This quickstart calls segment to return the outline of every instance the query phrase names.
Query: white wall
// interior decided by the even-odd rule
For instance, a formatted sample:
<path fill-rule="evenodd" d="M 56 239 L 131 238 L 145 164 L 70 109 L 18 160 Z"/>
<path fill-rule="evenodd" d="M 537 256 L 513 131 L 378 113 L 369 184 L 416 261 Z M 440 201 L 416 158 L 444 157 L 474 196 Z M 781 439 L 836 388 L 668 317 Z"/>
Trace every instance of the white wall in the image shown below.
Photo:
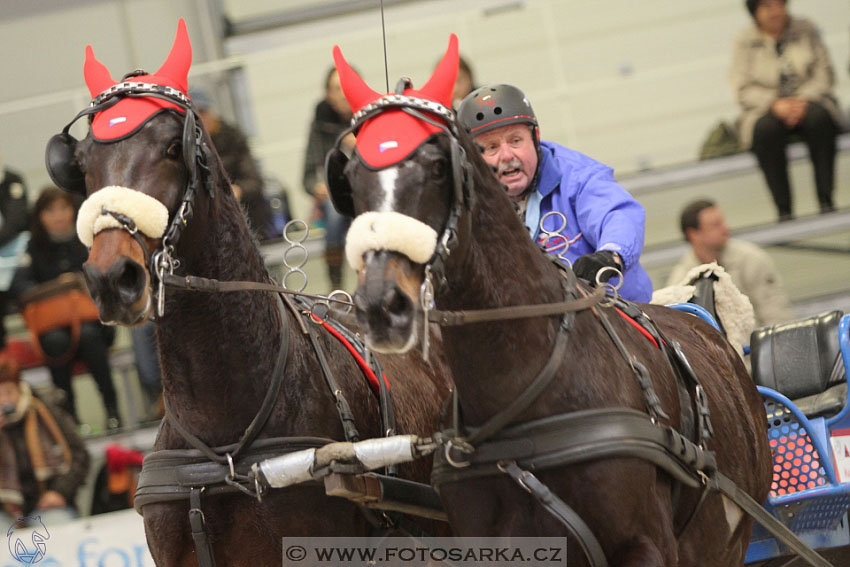
<path fill-rule="evenodd" d="M 718 119 L 733 119 L 737 112 L 727 79 L 732 39 L 750 20 L 741 0 L 686 1 L 664 0 L 424 0 L 386 8 L 390 88 L 403 73 L 421 86 L 445 48 L 450 31 L 459 34 L 461 51 L 474 64 L 478 83 L 510 82 L 526 90 L 542 123 L 543 137 L 570 145 L 614 166 L 620 174 L 695 159 L 703 138 Z M 48 180 L 42 164 L 44 143 L 89 101 L 82 79 L 83 48 L 88 42 L 117 77 L 139 65 L 153 71 L 161 64 L 171 44 L 178 16 L 186 17 L 196 56 L 189 84 L 223 80 L 219 69 L 242 65 L 253 123 L 242 125 L 255 136 L 251 142 L 266 171 L 289 185 L 298 215 L 308 214 L 308 202 L 300 185 L 304 146 L 314 105 L 322 95 L 322 80 L 331 62 L 331 49 L 335 42 L 375 89 L 385 88 L 378 0 L 373 11 L 229 39 L 224 46 L 229 59 L 216 63 L 214 0 L 0 0 L 0 53 L 4 80 L 0 82 L 0 150 L 7 162 L 22 170 L 35 188 Z M 837 0 L 791 1 L 790 11 L 812 18 L 822 30 L 835 64 L 842 104 L 850 104 L 850 78 L 846 69 L 850 58 L 850 3 Z M 328 2 L 324 0 L 222 0 L 226 10 L 236 19 Z"/>
<path fill-rule="evenodd" d="M 0 82 L 0 153 L 7 165 L 22 172 L 29 184 L 31 193 L 36 193 L 49 179 L 43 165 L 45 145 L 50 136 L 58 132 L 80 110 L 88 104 L 90 97 L 83 80 L 83 65 L 86 45 L 91 44 L 97 57 L 109 68 L 114 78 L 120 79 L 123 74 L 139 67 L 154 72 L 164 61 L 173 42 L 179 17 L 185 16 L 193 46 L 194 62 L 202 62 L 218 56 L 219 38 L 211 31 L 206 4 L 191 0 L 0 0 L 0 56 L 2 75 Z M 84 134 L 84 126 L 79 126 L 74 132 Z"/>
<path fill-rule="evenodd" d="M 525 89 L 541 121 L 543 137 L 562 142 L 614 166 L 619 173 L 695 160 L 704 137 L 719 119 L 733 120 L 738 112 L 727 79 L 733 39 L 751 20 L 742 1 L 683 2 L 671 0 L 523 0 L 425 0 L 386 9 L 390 89 L 401 75 L 408 75 L 421 86 L 445 49 L 449 32 L 458 33 L 461 52 L 473 63 L 478 84 L 509 82 Z M 375 90 L 385 89 L 380 17 L 377 0 L 375 11 L 228 40 L 226 51 L 243 57 L 257 121 L 255 147 L 267 170 L 282 179 L 301 198 L 300 176 L 306 135 L 315 102 L 321 97 L 323 76 L 331 63 L 331 46 L 337 44 Z M 832 54 L 843 104 L 850 102 L 850 79 L 846 68 L 850 57 L 850 3 L 833 0 L 790 2 L 790 11 L 813 19 L 822 30 Z M 306 199 L 298 198 L 299 211 L 306 211 Z"/>

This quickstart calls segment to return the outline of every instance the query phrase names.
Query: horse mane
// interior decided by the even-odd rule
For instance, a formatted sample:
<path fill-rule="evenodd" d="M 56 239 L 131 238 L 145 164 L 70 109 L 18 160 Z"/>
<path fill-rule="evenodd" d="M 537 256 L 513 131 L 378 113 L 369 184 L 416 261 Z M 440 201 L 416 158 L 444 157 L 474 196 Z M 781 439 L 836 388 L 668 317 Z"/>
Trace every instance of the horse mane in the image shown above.
<path fill-rule="evenodd" d="M 204 217 L 204 223 L 212 227 L 210 234 L 214 240 L 211 242 L 206 240 L 209 235 L 202 241 L 191 236 L 192 228 L 199 223 L 189 222 L 184 236 L 193 248 L 199 247 L 209 251 L 209 261 L 217 260 L 228 271 L 233 270 L 230 276 L 220 275 L 215 277 L 233 279 L 256 279 L 262 274 L 261 280 L 272 281 L 265 267 L 256 237 L 251 230 L 249 221 L 243 209 L 233 193 L 230 181 L 222 160 L 213 144 L 211 136 L 201 121 L 196 121 L 201 130 L 206 150 L 206 174 L 209 178 L 209 185 L 212 189 L 212 197 L 207 192 L 206 186 L 202 183 L 196 195 L 195 217 Z M 245 255 L 246 250 L 252 251 Z"/>
<path fill-rule="evenodd" d="M 248 424 L 265 392 L 275 357 L 257 359 L 257 353 L 276 353 L 280 344 L 281 316 L 273 294 L 261 292 L 203 293 L 175 290 L 166 292 L 165 315 L 157 325 L 163 373 L 163 385 L 176 415 L 191 415 L 194 422 L 203 424 L 204 440 L 212 445 L 233 442 Z M 244 212 L 231 189 L 229 180 L 207 131 L 200 125 L 207 148 L 207 165 L 211 194 L 203 183 L 196 191 L 193 214 L 176 245 L 175 258 L 182 261 L 178 273 L 228 281 L 272 282 L 257 243 L 250 229 Z M 215 415 L 208 416 L 198 407 L 200 392 L 185 375 L 200 368 L 206 368 L 204 393 L 212 399 L 237 395 L 232 386 L 234 373 L 245 376 L 238 394 L 246 403 L 226 410 L 227 420 L 221 424 L 221 416 L 208 407 L 205 411 Z M 199 346 L 201 338 L 218 346 L 215 353 L 196 348 L 188 361 L 186 343 Z"/>

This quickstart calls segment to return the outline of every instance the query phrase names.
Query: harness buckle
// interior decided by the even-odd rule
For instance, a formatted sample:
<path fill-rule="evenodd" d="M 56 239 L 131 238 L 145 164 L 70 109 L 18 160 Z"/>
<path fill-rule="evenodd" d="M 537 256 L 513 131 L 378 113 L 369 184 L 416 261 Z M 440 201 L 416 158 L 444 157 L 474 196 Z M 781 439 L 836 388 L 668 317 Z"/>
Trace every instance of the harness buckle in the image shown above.
<path fill-rule="evenodd" d="M 471 462 L 467 461 L 463 462 L 454 460 L 450 454 L 454 444 L 455 439 L 449 439 L 444 446 L 444 458 L 453 468 L 465 468 L 470 466 Z M 461 442 L 458 447 L 458 450 L 465 453 L 471 452 L 468 447 L 463 447 Z"/>
<path fill-rule="evenodd" d="M 258 502 L 258 503 L 262 503 L 262 488 L 259 482 L 259 477 L 256 475 L 254 475 L 254 480 L 255 492 Z"/>
<path fill-rule="evenodd" d="M 229 468 L 229 473 L 225 475 L 224 481 L 228 485 L 249 496 L 256 497 L 258 502 L 262 502 L 261 493 L 262 495 L 262 489 L 257 475 L 253 473 L 247 475 L 238 475 L 235 469 L 234 461 L 231 454 L 227 452 L 226 457 Z M 251 490 L 250 485 L 253 479 L 253 491 Z"/>
<path fill-rule="evenodd" d="M 534 476 L 529 470 L 520 469 L 517 466 L 515 461 L 499 461 L 497 464 L 497 468 L 503 473 L 507 474 L 513 478 L 527 493 L 532 494 L 533 492 L 531 488 L 525 480 L 529 478 L 534 478 Z M 515 470 L 513 471 L 507 470 L 509 466 Z M 515 473 L 519 470 L 518 474 Z"/>
<path fill-rule="evenodd" d="M 231 454 L 227 452 L 226 456 L 228 463 L 230 471 L 230 476 L 231 480 L 236 478 L 236 474 L 234 462 Z"/>

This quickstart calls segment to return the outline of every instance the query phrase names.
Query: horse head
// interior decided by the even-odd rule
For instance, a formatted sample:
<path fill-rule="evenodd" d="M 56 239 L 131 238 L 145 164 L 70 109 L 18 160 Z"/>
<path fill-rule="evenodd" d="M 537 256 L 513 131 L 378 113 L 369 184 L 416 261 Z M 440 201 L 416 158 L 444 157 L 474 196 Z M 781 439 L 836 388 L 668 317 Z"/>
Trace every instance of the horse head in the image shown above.
<path fill-rule="evenodd" d="M 207 163 L 211 163 L 209 140 L 186 95 L 188 70 L 191 63 L 191 49 L 185 23 L 181 18 L 169 57 L 155 74 L 136 71 L 127 75 L 119 82 L 112 79 L 106 67 L 96 59 L 90 45 L 86 49 L 85 80 L 94 100 L 48 143 L 46 158 L 48 171 L 56 184 L 64 189 L 87 197 L 79 212 L 77 226 L 79 237 L 91 250 L 83 271 L 91 293 L 99 308 L 101 320 L 110 324 L 136 325 L 145 321 L 153 311 L 152 275 L 173 271 L 174 261 L 171 255 L 189 217 L 203 205 L 194 198 L 204 187 L 211 192 Z M 68 132 L 72 124 L 84 115 L 90 119 L 90 129 L 84 140 L 77 142 Z"/>
<path fill-rule="evenodd" d="M 332 199 L 339 211 L 356 217 L 347 236 L 346 253 L 349 262 L 358 273 L 358 285 L 355 296 L 358 317 L 370 347 L 380 352 L 405 352 L 414 345 L 423 326 L 421 306 L 433 302 L 432 280 L 444 281 L 445 263 L 458 261 L 457 243 L 469 197 L 467 150 L 473 147 L 468 137 L 457 124 L 450 103 L 458 62 L 457 37 L 452 35 L 446 52 L 428 82 L 420 89 L 414 89 L 408 79 L 401 79 L 394 93 L 382 95 L 369 88 L 344 59 L 338 47 L 334 48 L 334 57 L 343 90 L 354 112 L 352 131 L 358 136 L 354 155 L 349 159 L 338 149 L 329 154 L 326 171 Z"/>

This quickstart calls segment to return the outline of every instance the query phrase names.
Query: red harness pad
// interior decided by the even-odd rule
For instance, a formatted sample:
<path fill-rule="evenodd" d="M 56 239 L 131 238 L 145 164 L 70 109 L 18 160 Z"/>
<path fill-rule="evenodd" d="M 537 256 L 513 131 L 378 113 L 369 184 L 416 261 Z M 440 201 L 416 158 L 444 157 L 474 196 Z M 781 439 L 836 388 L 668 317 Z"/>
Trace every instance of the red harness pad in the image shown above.
<path fill-rule="evenodd" d="M 372 368 L 360 354 L 354 346 L 338 331 L 324 320 L 314 315 L 310 315 L 317 321 L 333 336 L 342 343 L 354 358 L 364 375 L 375 396 L 380 399 L 380 386 L 377 376 Z M 390 384 L 385 374 L 381 373 L 388 392 L 390 389 Z"/>
<path fill-rule="evenodd" d="M 626 320 L 650 341 L 651 341 L 656 348 L 660 348 L 660 347 L 654 337 L 642 326 L 636 321 L 632 318 L 627 315 L 622 311 L 618 307 L 614 309 Z"/>

